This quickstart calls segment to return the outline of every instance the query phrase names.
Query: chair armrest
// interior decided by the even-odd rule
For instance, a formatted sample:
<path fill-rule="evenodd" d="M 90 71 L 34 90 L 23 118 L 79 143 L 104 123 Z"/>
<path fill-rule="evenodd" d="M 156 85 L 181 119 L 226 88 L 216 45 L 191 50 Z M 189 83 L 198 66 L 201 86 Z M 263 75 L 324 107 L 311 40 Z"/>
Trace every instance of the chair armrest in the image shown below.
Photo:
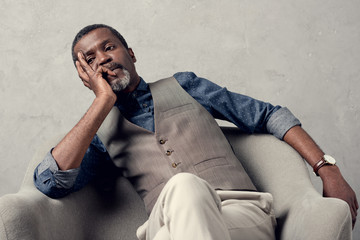
<path fill-rule="evenodd" d="M 0 213 L 2 230 L 0 230 L 0 239 L 66 239 L 136 239 L 135 233 L 138 226 L 145 222 L 147 217 L 141 200 L 133 189 L 129 182 L 123 178 L 119 178 L 117 184 L 115 191 L 105 192 L 98 190 L 91 184 L 80 191 L 61 199 L 51 199 L 44 195 L 36 189 L 22 189 L 18 193 L 6 195 L 0 198 Z"/>
<path fill-rule="evenodd" d="M 1 239 L 60 239 L 69 236 L 79 237 L 72 222 L 74 218 L 70 218 L 67 222 L 66 227 L 63 232 L 59 232 L 59 228 L 64 227 L 60 221 L 58 223 L 59 217 L 55 210 L 60 208 L 59 207 L 55 200 L 49 199 L 44 195 L 36 191 L 23 190 L 15 194 L 6 195 L 0 198 L 0 206 L 1 224 L 3 227 L 3 231 L 0 236 Z"/>
<path fill-rule="evenodd" d="M 36 166 L 40 163 L 47 152 L 52 147 L 63 137 L 59 136 L 40 147 L 29 164 L 19 193 L 6 195 L 0 198 L 0 239 L 37 239 L 41 240 L 74 239 L 136 239 L 136 228 L 146 221 L 147 217 L 144 206 L 142 201 L 129 182 L 123 177 L 118 178 L 113 191 L 105 192 L 94 186 L 97 184 L 90 184 L 83 189 L 68 196 L 60 199 L 52 199 L 46 196 L 36 189 L 33 183 L 33 172 Z"/>
<path fill-rule="evenodd" d="M 284 142 L 279 140 L 271 135 L 259 134 L 248 135 L 241 133 L 238 129 L 225 127 L 224 126 L 223 131 L 232 146 L 235 153 L 259 191 L 270 192 L 274 198 L 274 208 L 278 223 L 277 233 L 278 239 L 351 239 L 351 217 L 348 205 L 343 201 L 339 199 L 323 198 L 314 188 L 310 180 L 309 172 L 301 156 L 292 148 Z"/>

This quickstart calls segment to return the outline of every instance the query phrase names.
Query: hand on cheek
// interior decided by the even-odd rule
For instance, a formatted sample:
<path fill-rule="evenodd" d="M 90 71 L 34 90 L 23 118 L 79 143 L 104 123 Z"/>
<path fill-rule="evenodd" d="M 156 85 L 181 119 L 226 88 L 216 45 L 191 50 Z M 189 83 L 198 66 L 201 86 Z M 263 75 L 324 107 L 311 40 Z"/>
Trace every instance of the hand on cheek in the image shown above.
<path fill-rule="evenodd" d="M 79 76 L 83 82 L 84 86 L 88 87 L 91 91 L 92 90 L 97 97 L 103 95 L 110 96 L 114 97 L 115 95 L 113 91 L 108 83 L 103 77 L 104 74 L 115 76 L 117 75 L 114 72 L 109 69 L 102 66 L 97 67 L 95 72 L 91 67 L 86 61 L 84 56 L 82 52 L 78 52 L 78 61 L 76 61 L 76 65 Z"/>

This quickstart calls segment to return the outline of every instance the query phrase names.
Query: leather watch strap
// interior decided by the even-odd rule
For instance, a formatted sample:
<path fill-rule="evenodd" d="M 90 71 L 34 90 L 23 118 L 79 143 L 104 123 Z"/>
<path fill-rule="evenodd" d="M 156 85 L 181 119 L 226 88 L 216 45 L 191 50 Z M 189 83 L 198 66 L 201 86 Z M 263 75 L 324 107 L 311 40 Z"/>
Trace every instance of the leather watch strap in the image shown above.
<path fill-rule="evenodd" d="M 327 163 L 324 158 L 323 156 L 313 167 L 313 171 L 317 177 L 318 175 L 319 177 L 318 170 Z"/>

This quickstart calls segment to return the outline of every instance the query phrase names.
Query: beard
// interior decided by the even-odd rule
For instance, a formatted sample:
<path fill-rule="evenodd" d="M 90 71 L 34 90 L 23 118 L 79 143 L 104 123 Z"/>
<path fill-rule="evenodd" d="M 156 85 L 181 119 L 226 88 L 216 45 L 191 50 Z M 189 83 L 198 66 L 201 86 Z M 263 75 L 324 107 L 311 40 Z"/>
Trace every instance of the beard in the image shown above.
<path fill-rule="evenodd" d="M 107 74 L 104 76 L 107 81 L 112 89 L 116 94 L 119 93 L 128 87 L 130 83 L 130 74 L 128 70 L 121 64 L 115 62 L 111 62 L 103 66 L 113 71 L 116 69 L 120 69 L 123 73 L 124 76 L 115 78 L 110 81 L 110 80 L 106 78 L 108 77 Z"/>
<path fill-rule="evenodd" d="M 128 87 L 130 83 L 130 75 L 129 71 L 124 68 L 122 68 L 124 75 L 123 77 L 119 77 L 111 81 L 110 85 L 114 93 L 119 93 Z"/>

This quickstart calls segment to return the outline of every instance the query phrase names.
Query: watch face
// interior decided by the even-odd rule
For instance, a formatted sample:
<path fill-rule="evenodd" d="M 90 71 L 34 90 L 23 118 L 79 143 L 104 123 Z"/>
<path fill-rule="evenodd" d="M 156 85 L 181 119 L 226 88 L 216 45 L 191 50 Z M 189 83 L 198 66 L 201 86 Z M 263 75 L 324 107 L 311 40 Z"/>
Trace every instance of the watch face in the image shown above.
<path fill-rule="evenodd" d="M 328 161 L 328 163 L 333 165 L 336 164 L 336 160 L 332 157 L 328 155 L 324 155 L 324 158 L 327 163 Z"/>

